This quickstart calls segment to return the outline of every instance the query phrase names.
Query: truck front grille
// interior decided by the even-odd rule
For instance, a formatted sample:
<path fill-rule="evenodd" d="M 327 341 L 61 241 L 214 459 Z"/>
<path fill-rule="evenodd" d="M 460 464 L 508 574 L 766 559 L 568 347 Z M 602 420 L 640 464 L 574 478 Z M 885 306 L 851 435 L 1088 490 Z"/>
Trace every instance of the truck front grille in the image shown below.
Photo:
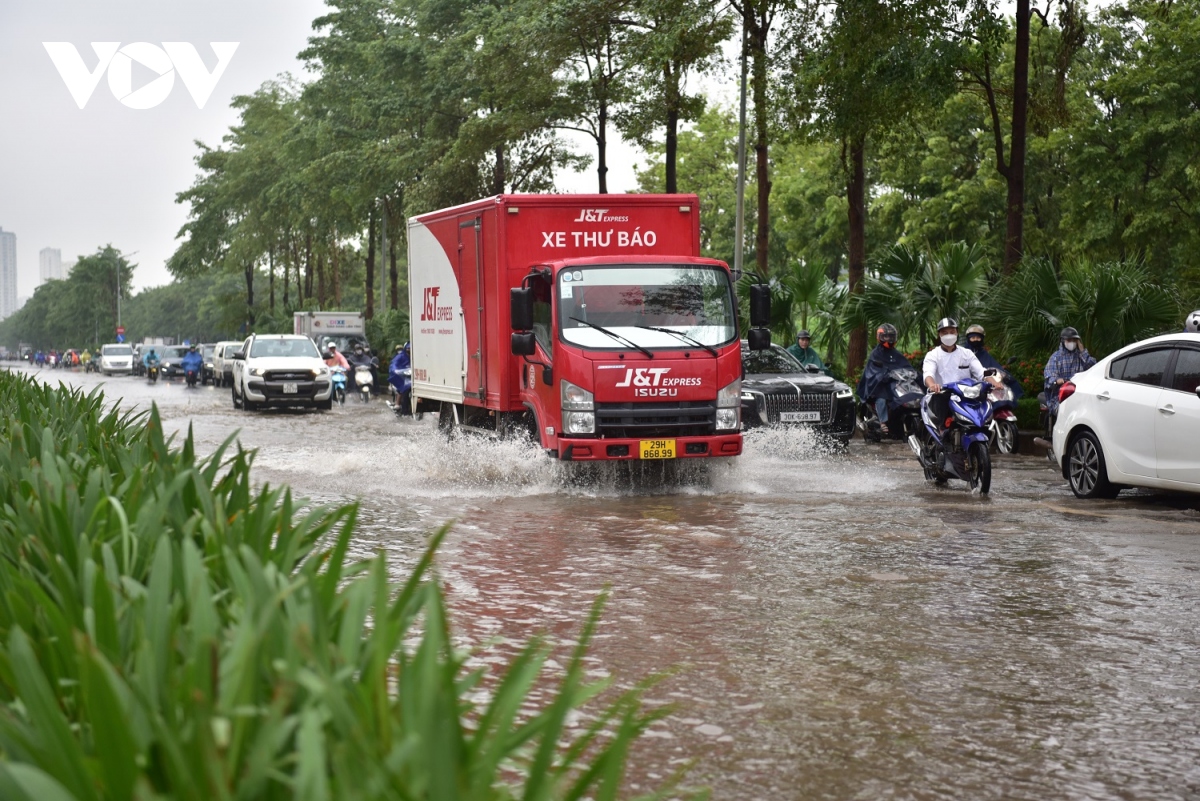
<path fill-rule="evenodd" d="M 280 382 L 299 382 L 312 381 L 315 377 L 314 371 L 308 370 L 272 370 L 265 373 L 263 377 L 265 381 Z"/>
<path fill-rule="evenodd" d="M 780 422 L 780 412 L 792 412 L 815 411 L 821 413 L 820 423 L 828 423 L 833 420 L 834 410 L 834 393 L 826 392 L 806 391 L 798 395 L 794 394 L 768 394 L 764 396 L 768 421 L 772 423 Z"/>
<path fill-rule="evenodd" d="M 710 435 L 714 433 L 716 412 L 714 402 L 682 402 L 623 403 L 596 403 L 595 408 L 597 436 L 612 438 L 660 438 Z"/>

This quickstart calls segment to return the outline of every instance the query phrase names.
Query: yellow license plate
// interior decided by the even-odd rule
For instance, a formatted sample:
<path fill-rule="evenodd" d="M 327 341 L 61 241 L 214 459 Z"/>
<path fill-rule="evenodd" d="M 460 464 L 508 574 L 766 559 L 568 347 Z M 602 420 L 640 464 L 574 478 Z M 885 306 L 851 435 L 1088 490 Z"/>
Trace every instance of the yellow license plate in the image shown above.
<path fill-rule="evenodd" d="M 640 459 L 671 459 L 676 458 L 676 440 L 646 440 L 640 441 Z"/>

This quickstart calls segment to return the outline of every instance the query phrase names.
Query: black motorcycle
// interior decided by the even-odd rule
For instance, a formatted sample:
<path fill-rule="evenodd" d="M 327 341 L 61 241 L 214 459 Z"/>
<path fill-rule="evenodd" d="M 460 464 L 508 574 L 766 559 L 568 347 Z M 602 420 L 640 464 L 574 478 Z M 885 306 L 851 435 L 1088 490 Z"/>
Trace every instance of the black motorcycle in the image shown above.
<path fill-rule="evenodd" d="M 199 371 L 195 370 L 187 370 L 185 373 L 185 379 L 187 387 L 191 388 L 195 388 L 200 379 Z"/>
<path fill-rule="evenodd" d="M 146 375 L 150 383 L 154 384 L 158 380 L 160 369 L 157 364 L 146 366 Z"/>
<path fill-rule="evenodd" d="M 862 399 L 858 409 L 858 426 L 867 441 L 878 442 L 885 438 L 900 441 L 906 440 L 912 434 L 918 431 L 920 426 L 919 416 L 921 400 L 924 395 L 918 372 L 909 366 L 890 370 L 888 386 L 891 396 L 887 398 L 889 414 L 886 434 L 883 429 L 875 408 L 874 399 Z"/>

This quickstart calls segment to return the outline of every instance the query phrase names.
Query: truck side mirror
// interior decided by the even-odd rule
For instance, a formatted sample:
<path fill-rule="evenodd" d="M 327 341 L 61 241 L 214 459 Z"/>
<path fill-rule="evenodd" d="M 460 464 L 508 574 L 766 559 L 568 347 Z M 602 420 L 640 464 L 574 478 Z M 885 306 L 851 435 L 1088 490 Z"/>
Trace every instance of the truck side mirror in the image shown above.
<path fill-rule="evenodd" d="M 529 331 L 533 326 L 533 292 L 532 288 L 515 287 L 510 290 L 510 306 L 511 326 L 514 331 Z"/>
<path fill-rule="evenodd" d="M 232 354 L 232 359 L 240 361 L 245 361 L 245 355 L 243 351 L 238 351 Z"/>
<path fill-rule="evenodd" d="M 769 329 L 763 328 L 752 328 L 748 333 L 748 346 L 750 350 L 755 351 L 768 350 L 771 345 L 771 335 Z"/>
<path fill-rule="evenodd" d="M 770 326 L 771 304 L 770 287 L 766 284 L 753 284 L 750 288 L 750 322 L 751 328 L 766 328 Z"/>
<path fill-rule="evenodd" d="M 532 356 L 535 352 L 535 343 L 534 334 L 530 331 L 517 331 L 511 334 L 511 350 L 514 356 Z"/>

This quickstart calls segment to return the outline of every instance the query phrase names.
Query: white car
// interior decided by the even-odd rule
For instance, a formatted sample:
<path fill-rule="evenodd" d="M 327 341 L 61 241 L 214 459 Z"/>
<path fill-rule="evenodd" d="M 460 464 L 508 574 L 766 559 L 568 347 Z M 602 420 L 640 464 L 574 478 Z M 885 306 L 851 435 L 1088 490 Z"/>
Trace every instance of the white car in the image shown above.
<path fill-rule="evenodd" d="M 311 339 L 301 335 L 251 335 L 234 355 L 232 399 L 234 407 L 252 411 L 267 405 L 284 406 L 312 406 L 327 410 L 332 408 L 332 384 L 330 370 L 325 364 Z"/>
<path fill-rule="evenodd" d="M 128 344 L 106 344 L 101 346 L 99 357 L 99 371 L 106 376 L 117 374 L 132 374 L 133 368 L 133 347 Z"/>
<path fill-rule="evenodd" d="M 214 384 L 224 387 L 233 385 L 233 354 L 241 350 L 243 343 L 239 341 L 221 341 L 215 344 L 213 355 L 213 362 Z"/>
<path fill-rule="evenodd" d="M 1082 498 L 1114 498 L 1121 488 L 1135 486 L 1200 493 L 1200 339 L 1200 334 L 1179 333 L 1151 338 L 1126 347 L 1106 357 L 1068 382 L 1053 433 L 1053 453 L 1074 494 Z"/>

